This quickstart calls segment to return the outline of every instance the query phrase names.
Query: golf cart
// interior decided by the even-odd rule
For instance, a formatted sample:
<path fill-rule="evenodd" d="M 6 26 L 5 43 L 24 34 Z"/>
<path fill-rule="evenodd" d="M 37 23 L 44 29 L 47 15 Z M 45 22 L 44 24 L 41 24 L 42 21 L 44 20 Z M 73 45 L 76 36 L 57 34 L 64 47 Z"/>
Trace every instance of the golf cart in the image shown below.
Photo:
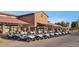
<path fill-rule="evenodd" d="M 50 37 L 54 37 L 55 35 L 53 31 L 49 31 Z"/>
<path fill-rule="evenodd" d="M 14 32 L 11 32 L 11 31 L 7 33 L 7 37 L 8 39 L 12 39 L 14 34 Z"/>
<path fill-rule="evenodd" d="M 36 37 L 35 36 L 35 32 L 29 32 L 26 37 L 27 38 L 25 38 L 27 42 L 34 41 L 35 41 Z"/>
<path fill-rule="evenodd" d="M 43 37 L 46 39 L 50 38 L 50 34 L 46 31 L 45 30 Z"/>
<path fill-rule="evenodd" d="M 36 35 L 36 40 L 40 40 L 41 38 L 41 41 L 44 37 L 42 36 L 44 35 L 42 31 L 38 31 L 38 33 Z"/>

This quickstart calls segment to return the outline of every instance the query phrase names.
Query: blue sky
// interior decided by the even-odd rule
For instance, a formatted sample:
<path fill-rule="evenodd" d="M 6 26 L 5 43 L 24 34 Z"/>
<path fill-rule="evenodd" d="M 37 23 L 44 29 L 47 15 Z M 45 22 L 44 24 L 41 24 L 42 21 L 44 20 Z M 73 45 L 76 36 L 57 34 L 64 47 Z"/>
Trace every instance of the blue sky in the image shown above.
<path fill-rule="evenodd" d="M 76 20 L 79 19 L 79 11 L 45 11 L 46 13 L 49 17 L 49 21 L 53 22 L 52 23 L 64 21 L 67 22 L 71 22 Z M 1 11 L 4 12 L 18 15 L 31 13 L 36 11 Z"/>

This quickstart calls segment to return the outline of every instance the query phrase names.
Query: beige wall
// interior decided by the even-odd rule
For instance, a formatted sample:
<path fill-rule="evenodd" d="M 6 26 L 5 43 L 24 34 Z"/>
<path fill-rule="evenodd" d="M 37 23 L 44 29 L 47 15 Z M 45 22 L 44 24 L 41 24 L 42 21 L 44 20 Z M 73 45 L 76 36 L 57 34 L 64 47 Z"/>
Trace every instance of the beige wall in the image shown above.
<path fill-rule="evenodd" d="M 37 26 L 37 23 L 48 24 L 48 17 L 42 12 L 37 12 L 32 14 L 26 15 L 28 14 L 21 16 L 18 17 L 18 18 L 24 21 L 29 23 L 30 24 L 32 25 L 30 26 Z"/>
<path fill-rule="evenodd" d="M 37 22 L 38 23 L 48 24 L 48 17 L 42 12 L 36 12 L 35 15 L 35 26 L 37 26 Z"/>

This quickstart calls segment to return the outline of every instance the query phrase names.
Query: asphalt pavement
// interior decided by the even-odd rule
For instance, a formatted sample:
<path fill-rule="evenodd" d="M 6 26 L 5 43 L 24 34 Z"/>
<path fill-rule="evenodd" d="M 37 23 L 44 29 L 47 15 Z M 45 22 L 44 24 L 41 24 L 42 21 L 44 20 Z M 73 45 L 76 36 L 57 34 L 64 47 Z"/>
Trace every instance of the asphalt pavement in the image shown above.
<path fill-rule="evenodd" d="M 79 33 L 77 32 L 63 36 L 55 37 L 48 39 L 41 40 L 37 41 L 39 40 L 28 42 L 23 41 L 9 40 L 0 38 L 0 46 L 3 47 L 79 47 Z"/>

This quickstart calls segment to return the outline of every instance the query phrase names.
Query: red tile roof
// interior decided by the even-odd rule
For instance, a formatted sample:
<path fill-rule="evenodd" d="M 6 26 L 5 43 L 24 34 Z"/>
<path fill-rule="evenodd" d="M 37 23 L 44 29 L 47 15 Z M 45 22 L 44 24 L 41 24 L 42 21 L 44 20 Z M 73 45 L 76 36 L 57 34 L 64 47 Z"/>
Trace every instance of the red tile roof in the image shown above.
<path fill-rule="evenodd" d="M 5 23 L 16 24 L 30 24 L 28 23 L 15 18 L 7 17 L 0 17 L 0 23 Z"/>

